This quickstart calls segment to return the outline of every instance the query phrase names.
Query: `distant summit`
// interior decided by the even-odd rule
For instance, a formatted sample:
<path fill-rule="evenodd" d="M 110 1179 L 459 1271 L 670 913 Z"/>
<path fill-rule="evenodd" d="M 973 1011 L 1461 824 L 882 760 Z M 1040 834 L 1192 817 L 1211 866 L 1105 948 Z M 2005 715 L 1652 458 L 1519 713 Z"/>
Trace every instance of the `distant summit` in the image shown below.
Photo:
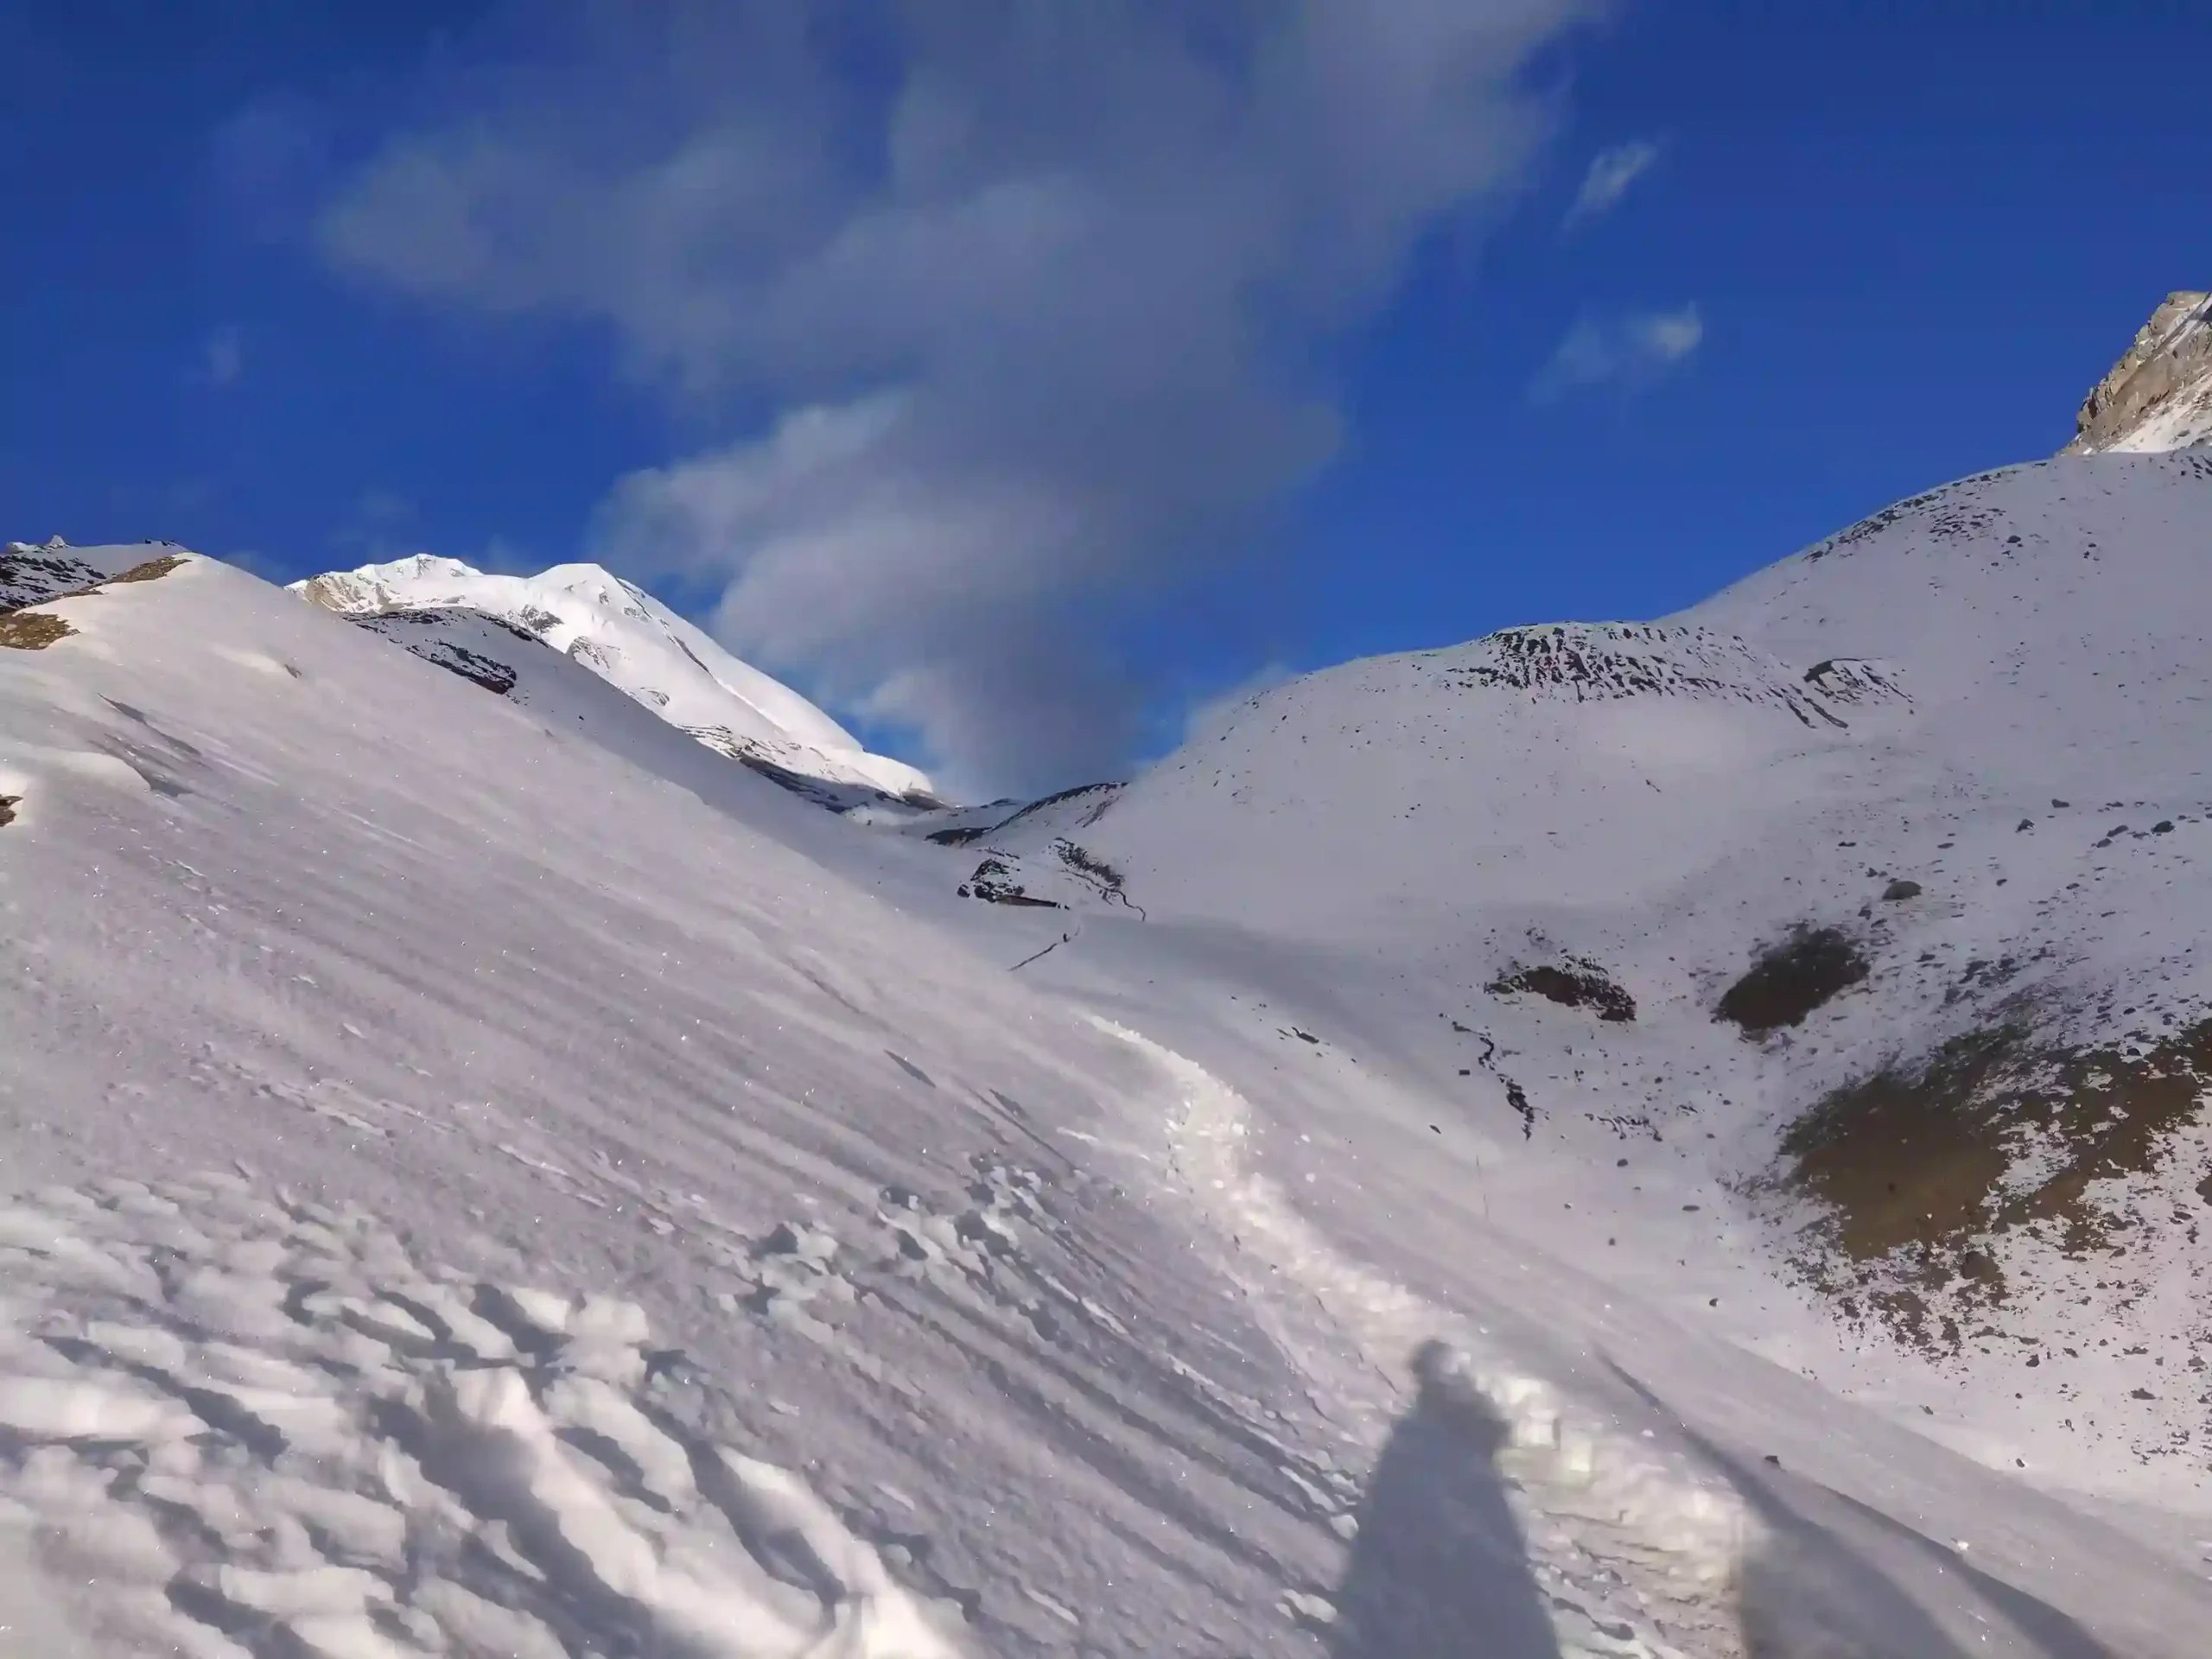
<path fill-rule="evenodd" d="M 924 810 L 939 805 L 928 776 L 901 761 L 869 752 L 850 733 L 798 693 L 740 659 L 640 588 L 593 563 L 563 564 L 530 577 L 485 574 L 451 558 L 421 555 L 293 583 L 292 592 L 402 644 L 416 654 L 505 696 L 533 677 L 532 642 L 570 658 L 702 743 L 831 810 L 887 804 Z"/>
<path fill-rule="evenodd" d="M 2079 454 L 2109 452 L 2160 453 L 2212 441 L 2212 292 L 2177 291 L 2156 309 L 2127 351 L 2087 397 L 2077 416 L 2077 435 L 2066 451 Z"/>

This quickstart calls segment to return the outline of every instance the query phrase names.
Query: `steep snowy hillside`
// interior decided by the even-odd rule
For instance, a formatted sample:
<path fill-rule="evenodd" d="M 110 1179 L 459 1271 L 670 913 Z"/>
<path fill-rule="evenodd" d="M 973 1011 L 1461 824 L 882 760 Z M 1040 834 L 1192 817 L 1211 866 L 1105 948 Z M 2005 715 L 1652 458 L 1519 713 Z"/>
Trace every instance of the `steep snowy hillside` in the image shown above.
<path fill-rule="evenodd" d="M 1698 1253 L 1712 1217 L 1673 1204 L 1700 1174 L 1664 1145 L 1607 1134 L 1634 1162 L 1539 1161 L 1570 1115 L 1534 1063 L 1560 1030 L 1601 1069 L 1631 1036 L 1656 1075 L 1683 1053 L 1656 948 L 1623 931 L 1654 919 L 1618 900 L 1516 900 L 1560 925 L 1494 991 L 1452 990 L 1484 1033 L 1446 1036 L 1468 1079 L 1417 1076 L 1453 927 L 1497 920 L 1474 893 L 1414 905 L 1418 873 L 1364 863 L 1300 874 L 1266 809 L 1313 787 L 1363 749 L 1316 759 L 1295 728 L 1350 709 L 1381 747 L 1391 665 L 1364 664 L 1264 698 L 1224 732 L 1250 856 L 1143 867 L 1183 911 L 1229 908 L 1237 890 L 1283 907 L 1230 924 L 976 904 L 941 880 L 982 844 L 937 845 L 815 813 L 633 705 L 635 730 L 574 730 L 625 704 L 582 671 L 485 688 L 226 568 L 156 549 L 67 550 L 93 577 L 0 617 L 0 1653 L 936 1659 L 937 1655 L 1328 1655 L 1334 1659 L 2190 1659 L 2212 1621 L 2212 1591 L 2139 1516 L 2133 1536 L 1749 1351 L 1734 1300 L 1772 1295 L 1743 1249 L 1717 1268 Z M 1694 710 L 1656 784 L 1692 794 L 1751 757 L 1802 779 L 1897 743 L 1910 671 L 1840 662 L 1794 682 L 1793 662 L 1709 624 L 1588 632 L 1583 668 L 1534 635 L 1418 666 L 1437 717 L 1413 728 L 1443 772 L 1465 772 L 1456 710 L 1530 710 L 1516 740 L 1560 775 L 1534 808 L 1606 787 L 1605 748 L 1639 740 L 1634 719 L 1580 746 L 1567 722 L 1649 707 Z M 1210 789 L 1196 765 L 1027 814 L 1007 837 L 1089 838 Z M 1374 930 L 1324 895 L 1269 889 L 1248 863 L 1402 900 Z M 1719 937 L 1771 896 L 1740 880 L 1711 925 Z M 1649 1223 L 1631 1187 L 1665 1189 L 1678 1230 Z M 1531 1126 L 1484 1092 L 1525 1078 Z"/>
<path fill-rule="evenodd" d="M 2069 450 L 2082 453 L 2113 451 L 2160 452 L 2212 442 L 2212 292 L 2180 291 L 2171 296 L 2158 307 L 2122 358 L 2088 396 L 2077 416 L 2077 435 Z"/>
<path fill-rule="evenodd" d="M 2212 962 L 2202 861 L 2211 857 L 2212 453 L 2054 458 L 1910 499 L 1666 623 L 1518 629 L 1459 648 L 1354 663 L 1271 690 L 1121 792 L 1073 842 L 1084 864 L 1113 874 L 1112 903 L 1087 902 L 1058 878 L 1066 836 L 998 830 L 960 853 L 995 860 L 1000 880 L 1071 904 L 1082 937 L 1029 971 L 1076 980 L 1133 930 L 1268 999 L 1224 1019 L 1389 1080 L 1409 1122 L 1510 1231 L 1999 1465 L 2066 1489 L 2202 1509 L 2212 1428 L 2204 1228 L 2212 1222 Z M 1344 1131 L 1396 1161 L 1381 1109 Z"/>
<path fill-rule="evenodd" d="M 740 770 L 719 807 L 221 565 L 190 560 L 149 581 L 41 606 L 68 632 L 0 654 L 0 880 L 9 996 L 0 1000 L 0 1166 L 17 1198 L 0 1217 L 0 1620 L 48 1655 L 734 1655 L 1255 1651 L 1294 1637 L 1293 1597 L 1327 1594 L 1359 1487 L 1358 1443 L 1320 1415 L 1157 1179 L 1166 1085 L 1136 1052 L 750 827 L 746 813 L 808 815 Z M 97 571 L 145 560 L 98 550 L 76 555 Z"/>
<path fill-rule="evenodd" d="M 318 605 L 347 616 L 486 687 L 539 674 L 519 646 L 533 641 L 569 657 L 701 742 L 837 810 L 858 804 L 922 808 L 937 805 L 927 776 L 904 763 L 867 752 L 852 735 L 798 694 L 730 655 L 699 629 L 639 588 L 594 564 L 563 565 L 528 578 L 486 575 L 454 560 L 423 556 L 318 576 L 294 585 L 294 590 Z M 486 633 L 486 623 L 508 637 Z"/>

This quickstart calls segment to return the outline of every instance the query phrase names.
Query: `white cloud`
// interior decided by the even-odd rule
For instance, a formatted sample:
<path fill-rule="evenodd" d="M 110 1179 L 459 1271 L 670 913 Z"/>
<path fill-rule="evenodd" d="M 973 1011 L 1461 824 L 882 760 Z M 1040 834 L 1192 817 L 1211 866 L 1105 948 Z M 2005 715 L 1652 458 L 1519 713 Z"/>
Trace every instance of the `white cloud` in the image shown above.
<path fill-rule="evenodd" d="M 1602 215 L 1617 207 L 1637 181 L 1653 166 L 1660 156 L 1657 144 L 1640 138 L 1602 151 L 1592 158 L 1565 220 L 1570 227 Z"/>
<path fill-rule="evenodd" d="M 1605 317 L 1586 317 L 1576 323 L 1532 381 L 1529 394 L 1537 402 L 1553 402 L 1572 392 L 1610 383 L 1631 390 L 1642 387 L 1688 358 L 1701 344 L 1704 330 L 1700 309 L 1692 303 L 1671 311 L 1630 312 Z"/>
<path fill-rule="evenodd" d="M 715 624 L 732 645 L 849 707 L 918 727 L 938 764 L 1012 785 L 1067 780 L 1122 758 L 1145 696 L 1111 666 L 1096 617 L 1127 612 L 1244 552 L 1254 516 L 1327 460 L 1338 421 L 1313 371 L 1319 346 L 1386 298 L 1414 238 L 1514 181 L 1548 125 L 1549 105 L 1522 81 L 1530 58 L 1586 9 L 1585 0 L 1252 0 L 1190 9 L 1122 0 L 830 10 L 768 0 L 672 0 L 671 4 L 518 8 L 500 48 L 444 73 L 450 116 L 395 138 L 328 208 L 321 241 L 338 263 L 438 302 L 607 325 L 632 372 L 668 387 L 701 422 L 765 403 L 775 418 L 702 453 L 622 481 L 596 527 L 601 553 L 641 577 L 676 569 L 723 587 Z"/>
<path fill-rule="evenodd" d="M 227 387 L 236 383 L 242 374 L 245 364 L 243 336 L 238 327 L 226 326 L 217 329 L 202 344 L 202 370 L 208 383 L 218 387 Z"/>
<path fill-rule="evenodd" d="M 258 550 L 236 549 L 219 555 L 221 561 L 271 583 L 280 584 L 296 578 L 287 572 L 282 561 Z"/>
<path fill-rule="evenodd" d="M 237 111 L 212 133 L 205 160 L 209 200 L 230 222 L 252 236 L 274 239 L 295 233 L 309 219 L 332 170 L 327 114 L 301 93 L 279 93 L 257 99 Z"/>

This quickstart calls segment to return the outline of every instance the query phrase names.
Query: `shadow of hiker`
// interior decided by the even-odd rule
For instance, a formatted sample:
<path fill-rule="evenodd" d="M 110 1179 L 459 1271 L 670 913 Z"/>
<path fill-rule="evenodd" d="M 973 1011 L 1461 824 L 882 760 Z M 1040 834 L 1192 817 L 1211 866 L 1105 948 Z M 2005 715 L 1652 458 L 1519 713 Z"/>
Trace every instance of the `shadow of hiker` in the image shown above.
<path fill-rule="evenodd" d="M 1431 1342 L 1413 1360 L 1419 1391 L 1411 1410 L 1395 1425 L 1370 1478 L 1327 1643 L 1333 1659 L 1460 1659 L 1477 1652 L 1487 1659 L 1558 1659 L 1560 1649 L 1495 1458 L 1506 1440 L 1506 1425 L 1446 1344 Z"/>
<path fill-rule="evenodd" d="M 1745 1563 L 1739 1606 L 1747 1659 L 1887 1659 L 1901 1654 L 1921 1659 L 1966 1659 L 1968 1649 L 1943 1632 L 1898 1580 L 1921 1576 L 1902 1562 L 1885 1573 L 1872 1557 L 1878 1552 L 1917 1558 L 1932 1568 L 1932 1582 L 1958 1586 L 1960 1611 L 1986 1624 L 1978 1607 L 1997 1614 L 2019 1640 L 2010 1650 L 2031 1652 L 2046 1659 L 2111 1659 L 2111 1655 L 2070 1617 L 1968 1563 L 1962 1555 L 1874 1509 L 1815 1482 L 1760 1474 L 1692 1433 L 1691 1445 L 1726 1474 L 1763 1525 L 1766 1541 Z"/>
<path fill-rule="evenodd" d="M 1883 1573 L 1837 1534 L 1785 1501 L 1768 1482 L 1693 1431 L 1684 1431 L 1691 1446 L 1725 1474 L 1759 1522 L 1759 1541 L 1747 1551 L 1740 1569 L 1738 1612 L 1746 1659 L 1965 1659 L 1964 1654 L 1928 1613 Z"/>
<path fill-rule="evenodd" d="M 1988 1643 L 1992 1628 L 1981 1610 L 1995 1613 L 2019 1640 L 1994 1650 L 2054 1659 L 2113 1659 L 2113 1656 L 2069 1616 L 1972 1565 L 1964 1555 L 1861 1502 L 1776 1465 L 1754 1467 L 1676 1419 L 1677 1430 L 1694 1452 L 1730 1482 L 1758 1523 L 1759 1537 L 1739 1568 L 1738 1607 L 1745 1659 L 1967 1659 L 1967 1651 L 1904 1586 L 1922 1576 L 1923 1593 L 1942 1586 L 1944 1599 L 1981 1626 L 1980 1642 Z M 1666 1412 L 1664 1403 L 1617 1364 L 1614 1374 L 1653 1407 Z M 1893 1558 L 1886 1573 L 1876 1557 Z"/>

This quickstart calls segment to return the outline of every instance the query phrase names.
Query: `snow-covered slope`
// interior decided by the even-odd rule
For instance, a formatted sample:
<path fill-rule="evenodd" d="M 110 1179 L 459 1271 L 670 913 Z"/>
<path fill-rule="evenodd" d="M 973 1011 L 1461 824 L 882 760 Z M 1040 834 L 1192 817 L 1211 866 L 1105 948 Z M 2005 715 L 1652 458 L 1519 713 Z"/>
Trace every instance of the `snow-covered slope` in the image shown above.
<path fill-rule="evenodd" d="M 35 649 L 0 649 L 0 1166 L 17 1198 L 0 1219 L 0 1596 L 30 1553 L 33 1591 L 0 1611 L 40 1655 L 840 1655 L 874 1659 L 969 1653 L 1255 1651 L 1294 1637 L 1286 1595 L 1328 1590 L 1359 1467 L 1161 1186 L 1166 1084 L 1130 1047 L 778 842 L 796 818 L 858 836 L 698 749 L 730 787 L 709 799 L 639 771 L 543 711 L 494 697 L 222 565 L 192 560 L 154 580 L 42 607 L 73 631 Z"/>
<path fill-rule="evenodd" d="M 457 561 L 425 555 L 318 576 L 294 585 L 295 591 L 320 606 L 367 623 L 429 658 L 467 674 L 469 658 L 481 657 L 501 664 L 480 683 L 531 671 L 518 658 L 518 642 L 535 641 L 574 659 L 695 739 L 838 808 L 862 803 L 921 807 L 936 804 L 927 775 L 902 762 L 868 752 L 850 734 L 798 694 L 731 655 L 702 631 L 638 588 L 594 564 L 562 565 L 530 577 L 486 575 Z M 510 638 L 492 639 L 477 619 L 493 624 Z"/>
<path fill-rule="evenodd" d="M 2159 306 L 2124 355 L 2087 398 L 2077 416 L 2077 436 L 2068 448 L 2074 452 L 2159 452 L 2212 442 L 2212 292 L 2175 292 Z"/>
<path fill-rule="evenodd" d="M 1272 690 L 1127 788 L 1076 840 L 1084 860 L 1118 876 L 1113 903 L 1079 910 L 1087 949 L 1137 925 L 1263 986 L 1287 1052 L 1332 1046 L 1439 1115 L 1431 1155 L 1488 1171 L 1492 1215 L 1576 1264 L 2005 1466 L 2074 1490 L 2200 1507 L 2212 1404 L 2203 1371 L 2212 1174 L 2212 957 L 2202 861 L 2211 856 L 2212 453 L 2069 457 L 1969 479 L 1902 503 L 1666 623 L 1517 629 L 1465 647 L 1353 663 Z M 1013 826 L 971 847 L 1043 892 L 1061 851 Z M 1062 949 L 1033 972 L 1077 974 Z M 1388 1134 L 1357 1126 L 1387 1163 Z"/>
<path fill-rule="evenodd" d="M 1391 913 L 1404 961 L 1359 957 L 1376 935 L 1329 903 L 1223 922 L 976 905 L 942 880 L 974 854 L 817 814 L 637 710 L 635 734 L 570 729 L 613 696 L 582 672 L 499 696 L 214 563 L 137 548 L 76 554 L 92 572 L 141 577 L 41 604 L 0 661 L 0 1621 L 35 1655 L 817 1656 L 1298 1654 L 1434 1659 L 1478 1637 L 1501 1659 L 2193 1656 L 2212 1596 L 2148 1516 L 2122 1530 L 1828 1391 L 1731 1325 L 1736 1301 L 1779 1298 L 1750 1253 L 1716 1267 L 1676 1204 L 1699 1172 L 1631 1135 L 1632 1166 L 1550 1160 L 1563 1111 L 1527 1063 L 1553 1028 L 1650 1037 L 1655 1073 L 1681 1049 L 1650 1027 L 1657 968 L 1621 957 L 1637 1019 L 1458 985 L 1495 1045 L 1451 1033 L 1478 1079 L 1418 1077 L 1448 932 L 1481 908 Z M 1736 739 L 1789 766 L 1858 741 L 1817 711 L 1908 721 L 1899 670 L 1837 664 L 1802 691 L 1777 652 L 1700 624 L 1589 636 L 1612 698 L 1580 703 L 1529 642 L 1468 653 L 1436 707 L 1622 710 L 1648 693 L 1702 713 L 1661 783 L 1711 780 Z M 1172 771 L 1109 804 L 1075 797 L 1007 830 L 1054 839 L 1160 820 Z M 1228 730 L 1226 751 L 1327 708 L 1312 681 Z M 1214 886 L 1145 868 L 1187 912 L 1253 879 L 1231 860 Z M 1505 1074 L 1528 1077 L 1536 1133 L 1483 1092 Z M 1631 1182 L 1667 1188 L 1674 1235 L 1639 1208 Z M 1328 874 L 1402 893 L 1378 861 Z M 643 766 L 624 755 L 650 728 L 674 747 Z M 1450 770 L 1445 720 L 1418 730 Z"/>
<path fill-rule="evenodd" d="M 417 560 L 305 583 L 321 610 L 180 549 L 8 545 L 0 563 L 0 1655 L 924 1656 L 1090 1653 L 1514 1659 L 2196 1659 L 2212 1618 L 2204 1569 L 2212 995 L 2201 861 L 2212 853 L 2212 450 L 2065 454 L 1906 499 L 1675 619 L 1512 629 L 1465 646 L 1348 664 L 1255 696 L 1135 781 L 963 811 L 607 573 L 575 566 L 524 582 Z M 2141 386 L 2101 404 L 2136 450 L 2181 430 Z"/>

